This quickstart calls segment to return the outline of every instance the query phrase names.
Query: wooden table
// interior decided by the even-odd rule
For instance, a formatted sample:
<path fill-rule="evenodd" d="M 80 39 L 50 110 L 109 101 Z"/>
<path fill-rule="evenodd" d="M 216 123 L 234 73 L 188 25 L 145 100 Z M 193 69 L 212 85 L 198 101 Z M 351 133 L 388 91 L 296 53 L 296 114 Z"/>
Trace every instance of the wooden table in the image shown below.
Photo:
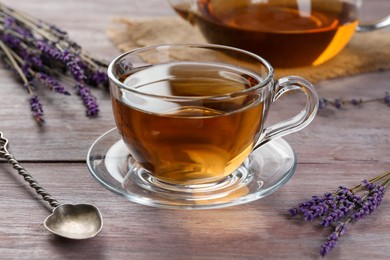
<path fill-rule="evenodd" d="M 309 127 L 285 138 L 294 148 L 298 158 L 298 166 L 295 174 L 285 186 L 266 198 L 247 204 L 223 209 L 200 211 L 185 211 L 161 209 L 139 205 L 108 191 L 91 177 L 85 162 L 88 149 L 101 134 L 114 127 L 109 94 L 102 91 L 95 90 L 101 106 L 100 116 L 95 119 L 87 119 L 78 97 L 74 95 L 67 98 L 47 93 L 42 98 L 45 108 L 46 126 L 37 127 L 30 114 L 25 91 L 15 80 L 12 73 L 1 66 L 0 75 L 0 129 L 10 141 L 10 151 L 47 190 L 61 202 L 74 203 L 85 202 L 94 204 L 101 209 L 104 219 L 104 229 L 95 239 L 76 241 L 58 238 L 45 230 L 42 223 L 50 209 L 2 159 L 0 165 L 0 259 L 313 259 L 320 258 L 318 252 L 320 245 L 331 231 L 321 229 L 316 225 L 290 219 L 287 212 L 290 207 L 317 194 L 334 190 L 341 184 L 351 187 L 364 178 L 371 178 L 390 169 L 390 123 L 389 108 L 379 102 L 366 104 L 358 108 L 351 107 L 320 113 Z M 127 0 L 89 0 L 85 1 L 37 0 L 5 0 L 4 3 L 55 24 L 69 32 L 70 36 L 90 52 L 108 59 L 114 58 L 119 52 L 108 39 L 105 32 L 112 18 L 120 16 L 133 17 L 168 16 L 175 15 L 166 1 L 156 0 L 131 1 Z M 366 219 L 351 225 L 348 231 L 329 255 L 330 259 L 387 259 L 390 254 L 390 216 L 389 211 L 390 199 L 385 197 L 381 207 Z M 385 71 L 320 82 L 316 87 L 320 95 L 328 98 L 345 97 L 380 97 L 390 90 L 390 71 Z M 301 103 L 298 96 L 286 99 L 270 116 L 275 120 L 280 120 L 288 115 L 288 108 L 299 110 Z M 366 8 L 368 17 L 389 11 L 389 0 L 378 0 Z"/>

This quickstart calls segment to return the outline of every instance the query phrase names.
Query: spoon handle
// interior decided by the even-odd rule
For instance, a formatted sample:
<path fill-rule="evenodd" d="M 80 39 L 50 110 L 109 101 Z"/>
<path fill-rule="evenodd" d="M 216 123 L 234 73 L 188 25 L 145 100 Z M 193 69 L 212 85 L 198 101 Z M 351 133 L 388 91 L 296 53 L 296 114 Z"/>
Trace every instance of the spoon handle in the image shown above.
<path fill-rule="evenodd" d="M 42 187 L 39 184 L 25 169 L 14 157 L 13 155 L 9 153 L 6 147 L 8 143 L 8 139 L 4 137 L 2 132 L 0 130 L 0 157 L 6 159 L 13 167 L 13 168 L 17 170 L 19 175 L 23 177 L 25 181 L 29 183 L 31 187 L 35 189 L 36 193 L 38 194 L 53 207 L 56 207 L 60 205 L 60 204 L 57 200 L 53 199 L 49 193 Z"/>

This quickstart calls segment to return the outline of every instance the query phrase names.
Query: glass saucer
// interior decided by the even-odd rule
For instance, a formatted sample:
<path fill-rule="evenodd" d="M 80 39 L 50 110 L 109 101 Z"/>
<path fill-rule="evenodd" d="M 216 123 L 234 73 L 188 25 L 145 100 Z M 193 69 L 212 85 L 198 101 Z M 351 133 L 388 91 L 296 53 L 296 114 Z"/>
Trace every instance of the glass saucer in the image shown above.
<path fill-rule="evenodd" d="M 105 133 L 92 144 L 87 156 L 87 163 L 89 170 L 95 179 L 108 189 L 126 198 L 131 201 L 145 205 L 162 208 L 181 209 L 204 209 L 219 208 L 242 204 L 262 198 L 274 192 L 288 181 L 295 172 L 297 162 L 295 154 L 290 145 L 281 138 L 273 140 L 263 145 L 252 153 L 238 169 L 220 182 L 204 185 L 188 185 L 174 186 L 174 190 L 169 184 L 160 182 L 152 177 L 142 168 L 137 167 L 116 128 Z"/>

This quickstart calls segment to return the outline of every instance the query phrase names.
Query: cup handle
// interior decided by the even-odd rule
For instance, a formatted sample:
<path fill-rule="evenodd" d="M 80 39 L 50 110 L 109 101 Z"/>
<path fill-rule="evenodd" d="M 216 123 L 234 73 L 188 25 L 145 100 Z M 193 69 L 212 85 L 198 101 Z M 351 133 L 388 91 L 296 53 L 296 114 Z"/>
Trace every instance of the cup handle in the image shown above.
<path fill-rule="evenodd" d="M 388 16 L 371 22 L 360 24 L 356 27 L 356 31 L 359 32 L 367 32 L 386 27 L 390 25 L 390 15 Z"/>
<path fill-rule="evenodd" d="M 283 121 L 277 123 L 264 129 L 262 134 L 263 138 L 261 138 L 256 144 L 253 149 L 254 150 L 258 148 L 272 139 L 286 135 L 300 130 L 307 126 L 314 118 L 319 106 L 319 99 L 314 87 L 312 84 L 303 78 L 296 76 L 288 76 L 280 79 L 276 82 L 274 87 L 275 91 L 273 97 L 272 95 L 271 103 L 275 102 L 281 96 L 290 91 L 298 90 L 303 92 L 306 96 L 306 103 L 304 108 L 295 116 Z"/>

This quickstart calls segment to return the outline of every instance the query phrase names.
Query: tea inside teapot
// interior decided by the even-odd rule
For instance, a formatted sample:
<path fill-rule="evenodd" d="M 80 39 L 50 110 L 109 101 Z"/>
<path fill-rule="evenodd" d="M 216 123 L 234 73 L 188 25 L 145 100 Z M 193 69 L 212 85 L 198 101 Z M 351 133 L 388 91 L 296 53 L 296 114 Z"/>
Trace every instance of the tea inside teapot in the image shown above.
<path fill-rule="evenodd" d="M 193 1 L 172 1 L 173 8 L 185 19 L 193 24 L 197 25 L 207 40 L 212 43 L 227 45 L 247 50 L 260 55 L 276 67 L 292 67 L 318 65 L 332 58 L 343 49 L 353 35 L 358 24 L 358 1 L 330 0 L 239 0 L 235 1 L 215 0 L 195 0 Z"/>

